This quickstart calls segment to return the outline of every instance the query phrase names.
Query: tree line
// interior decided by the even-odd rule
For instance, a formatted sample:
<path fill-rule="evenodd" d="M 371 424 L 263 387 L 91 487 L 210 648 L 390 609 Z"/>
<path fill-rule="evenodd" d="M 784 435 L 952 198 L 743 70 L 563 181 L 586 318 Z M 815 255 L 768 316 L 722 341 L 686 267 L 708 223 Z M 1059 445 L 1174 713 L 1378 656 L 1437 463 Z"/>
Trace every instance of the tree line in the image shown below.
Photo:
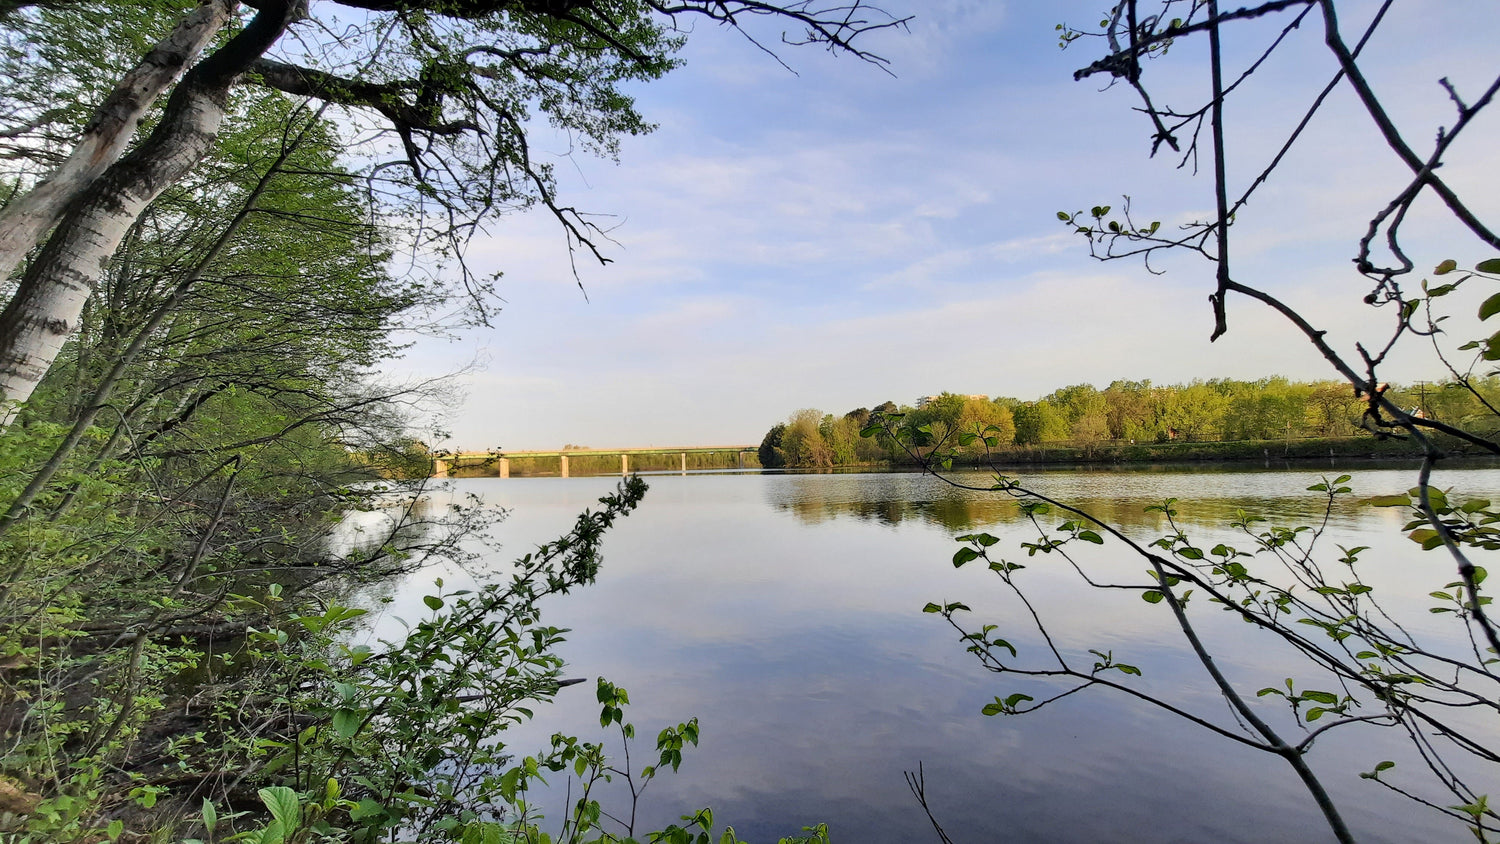
<path fill-rule="evenodd" d="M 905 432 L 905 441 L 918 448 L 939 447 L 978 457 L 992 450 L 1052 445 L 1090 446 L 1113 443 L 1201 443 L 1370 437 L 1361 420 L 1369 400 L 1343 381 L 1298 382 L 1277 376 L 1254 380 L 1214 379 L 1167 385 L 1117 379 L 1102 390 L 1088 383 L 1059 388 L 1036 400 L 943 393 L 912 406 L 886 401 L 872 408 L 860 407 L 838 416 L 813 409 L 798 410 L 766 432 L 758 451 L 763 467 L 813 468 L 904 461 L 910 456 L 893 432 Z M 1384 397 L 1418 415 L 1466 429 L 1481 429 L 1494 422 L 1490 408 L 1500 396 L 1500 378 L 1493 377 L 1381 386 Z M 861 437 L 874 419 L 881 420 L 892 429 Z M 967 443 L 959 442 L 966 434 L 979 435 Z"/>

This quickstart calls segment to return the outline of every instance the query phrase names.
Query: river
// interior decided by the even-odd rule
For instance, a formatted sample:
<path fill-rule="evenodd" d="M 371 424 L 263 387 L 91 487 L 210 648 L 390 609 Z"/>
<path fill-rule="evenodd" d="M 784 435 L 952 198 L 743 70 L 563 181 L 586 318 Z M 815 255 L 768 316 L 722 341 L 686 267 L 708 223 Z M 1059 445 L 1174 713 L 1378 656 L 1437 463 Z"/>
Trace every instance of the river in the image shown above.
<path fill-rule="evenodd" d="M 1030 565 L 1021 577 L 1059 648 L 1086 661 L 1091 648 L 1141 668 L 1142 678 L 1120 678 L 1231 729 L 1235 718 L 1183 641 L 1165 604 L 1149 605 L 1135 592 L 1087 590 L 1055 555 L 1028 558 L 1016 543 L 1037 538 L 1013 503 L 994 493 L 965 491 L 919 474 L 694 473 L 654 476 L 643 507 L 610 531 L 598 584 L 548 604 L 543 622 L 572 629 L 561 651 L 570 677 L 586 677 L 509 738 L 517 753 L 535 752 L 554 729 L 600 740 L 591 679 L 602 675 L 630 691 L 628 717 L 642 733 L 635 759 L 648 758 L 657 728 L 698 716 L 702 743 L 687 753 L 679 773 L 662 775 L 645 794 L 639 834 L 706 805 L 748 841 L 769 842 L 822 820 L 842 842 L 938 840 L 902 775 L 922 765 L 931 811 L 955 842 L 1243 842 L 1332 840 L 1316 807 L 1286 763 L 1118 693 L 1092 688 L 1027 715 L 986 717 L 980 709 L 1000 694 L 1060 692 L 1065 686 L 986 672 L 939 616 L 921 612 L 927 602 L 963 601 L 1029 658 L 1041 661 L 1045 645 L 997 576 L 976 565 L 954 569 L 955 535 L 983 529 L 1000 536 L 1006 557 Z M 1305 488 L 1339 469 L 1048 471 L 1020 476 L 1037 490 L 1082 506 L 1148 543 L 1165 529 L 1164 516 L 1143 509 L 1169 496 L 1180 499 L 1180 522 L 1205 549 L 1222 540 L 1250 547 L 1227 526 L 1240 507 L 1287 524 L 1318 518 L 1321 495 Z M 1424 553 L 1400 534 L 1404 511 L 1360 505 L 1355 498 L 1401 492 L 1414 482 L 1414 469 L 1352 469 L 1354 494 L 1334 510 L 1320 547 L 1364 545 L 1368 579 L 1412 632 L 1451 647 L 1463 646 L 1449 616 L 1429 614 L 1427 593 L 1455 579 L 1450 561 L 1439 552 Z M 1354 725 L 1321 736 L 1309 758 L 1361 841 L 1469 841 L 1468 831 L 1357 776 L 1385 758 L 1414 773 L 1415 759 L 1393 731 Z M 504 543 L 496 567 L 566 530 L 576 514 L 614 486 L 611 478 L 458 479 L 437 497 L 473 495 L 508 515 L 495 531 Z M 1295 675 L 1300 688 L 1328 688 L 1329 682 L 1249 626 L 1201 602 L 1190 607 L 1219 665 L 1247 694 Z M 374 621 L 378 635 L 396 635 L 396 619 L 421 617 L 420 597 L 435 576 L 461 583 L 470 573 L 437 564 L 392 591 Z M 1141 583 L 1145 564 L 1112 540 L 1085 557 L 1107 579 Z M 1437 483 L 1486 494 L 1500 492 L 1500 469 L 1440 471 Z M 1256 701 L 1257 711 L 1296 732 L 1273 699 Z M 958 472 L 954 479 L 987 487 L 990 476 Z M 556 795 L 538 800 L 553 818 L 560 814 Z M 1491 739 L 1500 731 L 1493 720 L 1474 727 Z"/>

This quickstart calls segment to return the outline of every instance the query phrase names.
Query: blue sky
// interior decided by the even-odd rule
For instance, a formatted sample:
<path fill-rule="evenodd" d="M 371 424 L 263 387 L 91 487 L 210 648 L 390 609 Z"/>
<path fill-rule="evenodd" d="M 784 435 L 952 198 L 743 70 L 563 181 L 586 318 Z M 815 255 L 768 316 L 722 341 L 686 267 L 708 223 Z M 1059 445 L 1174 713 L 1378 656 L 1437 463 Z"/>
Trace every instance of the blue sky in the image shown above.
<path fill-rule="evenodd" d="M 1333 373 L 1284 321 L 1246 299 L 1231 302 L 1229 335 L 1210 345 L 1212 266 L 1185 255 L 1156 263 L 1157 276 L 1132 261 L 1098 263 L 1054 215 L 1130 196 L 1138 219 L 1177 224 L 1212 213 L 1211 181 L 1148 156 L 1149 129 L 1130 92 L 1071 77 L 1099 54 L 1094 43 L 1059 51 L 1054 24 L 1096 22 L 1101 3 L 888 0 L 885 9 L 915 16 L 909 33 L 881 33 L 868 46 L 890 59 L 893 77 L 867 64 L 806 49 L 780 49 L 794 75 L 730 32 L 700 25 L 683 54 L 686 67 L 633 93 L 658 132 L 624 142 L 619 164 L 564 154 L 565 138 L 537 144 L 557 156 L 564 203 L 614 217 L 608 267 L 578 261 L 587 300 L 573 280 L 561 231 L 540 213 L 501 220 L 469 255 L 483 272 L 504 271 L 497 290 L 507 303 L 489 327 L 415 345 L 401 372 L 434 376 L 478 359 L 481 367 L 456 379 L 464 400 L 439 412 L 451 446 L 468 450 L 752 443 L 798 407 L 838 412 L 945 390 L 1033 398 L 1066 384 L 1148 378 L 1161 383 L 1216 377 L 1330 378 Z M 1235 274 L 1301 309 L 1342 348 L 1381 337 L 1391 314 L 1359 304 L 1368 287 L 1348 264 L 1366 220 L 1406 182 L 1396 158 L 1378 146 L 1369 120 L 1342 91 L 1236 223 Z M 1454 114 L 1436 80 L 1445 75 L 1472 98 L 1489 83 L 1500 20 L 1489 2 L 1406 0 L 1366 52 L 1374 84 L 1420 151 Z M 1254 175 L 1333 69 L 1312 20 L 1283 55 L 1272 60 L 1231 100 L 1227 130 L 1238 183 Z M 1500 212 L 1500 121 L 1492 113 L 1466 130 L 1445 173 L 1485 215 Z M 1452 256 L 1465 266 L 1492 256 L 1428 202 L 1411 219 L 1418 267 Z M 1205 98 L 1204 43 L 1183 43 L 1148 70 L 1161 103 L 1194 108 Z M 1383 374 L 1393 381 L 1440 377 L 1430 353 L 1397 357 Z M 1235 29 L 1225 50 L 1241 63 L 1273 34 L 1264 23 Z M 1343 6 L 1344 29 L 1355 32 L 1374 4 L 1355 2 Z"/>

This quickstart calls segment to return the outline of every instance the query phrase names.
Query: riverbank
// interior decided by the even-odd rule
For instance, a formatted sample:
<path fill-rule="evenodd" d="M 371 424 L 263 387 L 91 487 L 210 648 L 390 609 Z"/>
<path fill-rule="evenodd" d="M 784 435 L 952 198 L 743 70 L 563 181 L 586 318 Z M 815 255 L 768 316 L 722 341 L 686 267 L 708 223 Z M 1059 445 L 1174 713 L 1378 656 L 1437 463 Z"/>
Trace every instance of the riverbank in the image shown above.
<path fill-rule="evenodd" d="M 1340 460 L 1385 460 L 1417 457 L 1417 453 L 1408 440 L 1361 437 L 1305 438 L 1286 440 L 1252 440 L 1225 442 L 1185 442 L 1145 443 L 1111 442 L 1084 444 L 1052 444 L 1041 446 L 1014 446 L 985 453 L 959 454 L 953 458 L 953 466 L 993 468 L 1019 467 L 1040 465 L 1063 466 L 1237 462 Z M 1441 446 L 1453 456 L 1479 456 L 1480 452 L 1451 437 L 1435 437 Z M 887 463 L 862 464 L 868 467 L 914 467 L 920 465 L 915 458 L 906 457 Z"/>
<path fill-rule="evenodd" d="M 1402 440 L 1368 437 L 1284 439 L 1222 442 L 1107 443 L 1015 447 L 992 455 L 979 455 L 972 462 L 977 465 L 1090 464 L 1205 462 L 1243 462 L 1268 460 L 1375 459 L 1413 456 L 1412 444 Z"/>

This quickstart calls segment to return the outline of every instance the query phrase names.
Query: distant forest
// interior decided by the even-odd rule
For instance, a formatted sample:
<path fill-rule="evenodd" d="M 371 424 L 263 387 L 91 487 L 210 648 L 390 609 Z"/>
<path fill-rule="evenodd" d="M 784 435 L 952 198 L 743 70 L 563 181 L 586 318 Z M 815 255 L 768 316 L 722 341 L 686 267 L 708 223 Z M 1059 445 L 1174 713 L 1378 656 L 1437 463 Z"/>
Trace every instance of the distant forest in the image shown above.
<path fill-rule="evenodd" d="M 839 416 L 808 408 L 796 411 L 766 432 L 758 451 L 762 466 L 809 468 L 901 461 L 909 457 L 895 439 L 885 434 L 862 438 L 861 431 L 878 418 L 911 434 L 910 441 L 920 448 L 937 447 L 976 457 L 991 452 L 1050 445 L 1090 447 L 1110 443 L 1195 443 L 1371 437 L 1359 424 L 1366 403 L 1345 381 L 1295 382 L 1279 376 L 1252 381 L 1221 379 L 1160 386 L 1147 381 L 1115 381 L 1103 390 L 1086 383 L 1062 388 L 1034 401 L 946 393 L 922 399 L 917 407 L 888 401 L 870 408 L 860 407 Z M 1421 382 L 1387 387 L 1384 395 L 1413 412 L 1465 428 L 1495 418 L 1490 408 L 1500 403 L 1500 381 L 1494 378 L 1467 382 Z M 964 433 L 983 437 L 963 446 Z"/>

